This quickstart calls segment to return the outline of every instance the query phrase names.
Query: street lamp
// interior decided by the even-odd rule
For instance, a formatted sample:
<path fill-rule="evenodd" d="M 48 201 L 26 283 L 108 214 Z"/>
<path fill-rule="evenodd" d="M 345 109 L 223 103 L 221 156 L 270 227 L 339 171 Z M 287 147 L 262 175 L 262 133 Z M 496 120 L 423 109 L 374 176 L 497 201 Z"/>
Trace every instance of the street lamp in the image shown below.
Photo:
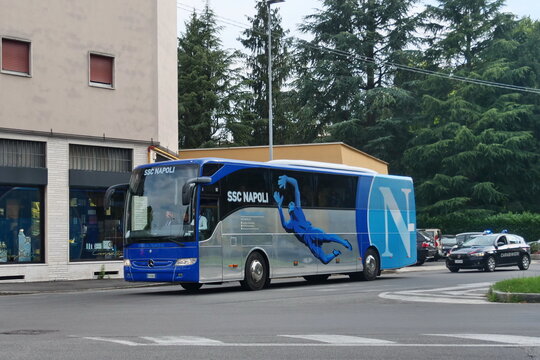
<path fill-rule="evenodd" d="M 269 108 L 269 160 L 273 160 L 273 121 L 272 98 L 272 66 L 271 43 L 271 5 L 273 4 L 285 2 L 285 0 L 267 0 L 266 3 L 267 7 L 268 25 L 268 92 L 269 100 L 268 98 Z"/>

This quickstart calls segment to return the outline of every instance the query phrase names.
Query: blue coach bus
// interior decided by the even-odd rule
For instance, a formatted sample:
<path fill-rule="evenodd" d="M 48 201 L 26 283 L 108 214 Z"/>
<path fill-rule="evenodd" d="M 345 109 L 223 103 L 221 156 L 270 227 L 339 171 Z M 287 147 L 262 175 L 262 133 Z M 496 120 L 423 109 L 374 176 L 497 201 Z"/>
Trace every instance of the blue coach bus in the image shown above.
<path fill-rule="evenodd" d="M 238 280 L 245 289 L 259 290 L 268 286 L 271 279 L 302 276 L 309 281 L 324 281 L 332 274 L 347 274 L 353 279 L 373 280 L 385 269 L 395 269 L 416 263 L 415 208 L 412 178 L 376 174 L 370 170 L 343 165 L 293 160 L 278 160 L 267 162 L 254 162 L 212 158 L 204 158 L 149 164 L 134 168 L 129 184 L 112 186 L 108 191 L 108 198 L 118 189 L 127 190 L 124 219 L 124 276 L 126 281 L 174 282 L 189 290 L 197 290 L 204 284 L 215 284 Z"/>

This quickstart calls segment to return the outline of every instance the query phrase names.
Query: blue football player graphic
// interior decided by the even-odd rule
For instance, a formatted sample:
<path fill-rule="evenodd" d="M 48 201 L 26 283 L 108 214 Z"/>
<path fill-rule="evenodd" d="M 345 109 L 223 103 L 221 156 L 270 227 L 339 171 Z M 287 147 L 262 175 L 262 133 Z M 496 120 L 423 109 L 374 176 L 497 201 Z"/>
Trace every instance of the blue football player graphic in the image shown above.
<path fill-rule="evenodd" d="M 327 234 L 321 229 L 315 227 L 307 220 L 301 207 L 300 194 L 297 180 L 282 174 L 278 179 L 278 185 L 280 189 L 285 189 L 288 183 L 294 187 L 295 197 L 295 201 L 289 203 L 288 208 L 290 220 L 286 222 L 284 216 L 282 209 L 282 205 L 284 197 L 277 190 L 274 194 L 274 198 L 278 205 L 278 210 L 283 228 L 289 233 L 293 233 L 298 240 L 307 246 L 315 257 L 325 264 L 327 264 L 336 257 L 340 255 L 341 251 L 335 249 L 329 254 L 325 253 L 321 247 L 322 243 L 334 242 L 342 245 L 349 250 L 353 250 L 350 242 L 334 234 Z"/>

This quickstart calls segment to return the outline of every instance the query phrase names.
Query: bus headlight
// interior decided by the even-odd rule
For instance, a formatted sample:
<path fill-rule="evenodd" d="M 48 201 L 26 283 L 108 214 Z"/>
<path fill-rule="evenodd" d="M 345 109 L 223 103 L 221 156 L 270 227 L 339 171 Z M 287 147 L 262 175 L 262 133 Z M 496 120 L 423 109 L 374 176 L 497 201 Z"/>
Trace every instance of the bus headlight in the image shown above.
<path fill-rule="evenodd" d="M 197 260 L 196 258 L 182 258 L 177 260 L 175 266 L 187 266 L 195 264 Z"/>
<path fill-rule="evenodd" d="M 131 266 L 131 263 L 129 259 L 124 259 L 124 266 L 128 266 L 127 267 Z"/>

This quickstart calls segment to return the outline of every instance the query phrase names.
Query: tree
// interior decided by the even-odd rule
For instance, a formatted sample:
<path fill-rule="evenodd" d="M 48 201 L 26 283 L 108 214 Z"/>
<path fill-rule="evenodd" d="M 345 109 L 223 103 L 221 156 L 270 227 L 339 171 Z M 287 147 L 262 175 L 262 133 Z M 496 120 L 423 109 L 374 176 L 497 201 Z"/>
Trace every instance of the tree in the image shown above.
<path fill-rule="evenodd" d="M 415 178 L 419 214 L 422 218 L 452 214 L 488 214 L 493 212 L 539 210 L 540 190 L 537 180 L 540 174 L 538 159 L 538 102 L 538 94 L 534 95 L 500 87 L 480 85 L 432 77 L 417 82 L 416 97 L 423 99 L 415 136 L 404 156 L 404 162 L 410 174 Z M 534 25 L 527 18 L 517 22 L 510 16 L 503 16 L 496 11 L 484 16 L 485 25 L 468 26 L 466 35 L 459 36 L 461 24 L 457 24 L 438 40 L 439 59 L 445 60 L 435 69 L 474 79 L 517 86 L 538 86 L 538 64 L 531 54 L 538 54 L 537 46 L 532 45 L 538 38 L 538 24 Z M 481 12 L 475 13 L 475 9 L 495 9 L 499 2 L 484 1 L 466 2 L 441 0 L 441 13 L 449 18 L 439 18 L 444 23 L 453 24 L 453 20 L 471 16 L 481 22 Z M 449 9 L 465 13 L 455 15 Z M 427 53 L 430 60 L 433 53 Z M 499 19 L 495 23 L 489 19 Z M 454 41 L 457 37 L 464 41 Z M 491 31 L 486 34 L 486 27 Z"/>
<path fill-rule="evenodd" d="M 249 92 L 250 96 L 246 93 L 240 106 L 243 110 L 238 120 L 231 124 L 231 131 L 236 144 L 257 145 L 268 144 L 269 103 L 268 98 L 268 36 L 267 32 L 268 16 L 268 8 L 265 1 L 257 1 L 255 7 L 256 15 L 248 18 L 252 26 L 241 33 L 243 37 L 239 39 L 248 52 L 242 56 L 246 63 L 246 70 L 243 85 Z M 274 140 L 275 144 L 283 144 L 292 141 L 289 126 L 291 122 L 289 113 L 288 96 L 283 90 L 291 74 L 291 58 L 289 52 L 291 41 L 285 37 L 287 33 L 281 26 L 281 19 L 277 8 L 271 10 L 272 28 L 272 91 Z"/>
<path fill-rule="evenodd" d="M 216 26 L 215 15 L 207 4 L 200 16 L 194 12 L 187 23 L 185 32 L 178 40 L 178 100 L 179 148 L 190 148 L 215 146 L 226 140 L 224 125 L 234 114 L 231 104 L 238 95 L 238 90 L 236 82 L 237 75 L 232 67 L 238 53 L 230 53 L 222 49 L 218 34 L 220 28 Z"/>
<path fill-rule="evenodd" d="M 434 35 L 427 41 L 429 48 L 427 54 L 434 60 L 444 60 L 458 68 L 462 65 L 468 69 L 472 69 L 474 61 L 478 59 L 479 54 L 490 44 L 495 34 L 495 30 L 505 15 L 500 12 L 505 0 L 438 0 L 440 6 L 427 5 L 424 16 L 428 19 L 433 21 L 425 24 L 426 29 Z"/>
<path fill-rule="evenodd" d="M 395 70 L 390 64 L 398 59 L 407 45 L 414 41 L 413 32 L 416 20 L 408 14 L 414 0 L 323 0 L 323 9 L 307 17 L 300 29 L 313 35 L 313 41 L 300 43 L 297 63 L 301 64 L 298 79 L 295 84 L 298 91 L 296 95 L 298 120 L 304 128 L 312 128 L 312 141 L 322 137 L 327 139 L 343 141 L 363 150 L 371 150 L 374 155 L 390 161 L 395 160 L 387 149 L 389 144 L 400 153 L 405 142 L 394 137 L 392 133 L 399 133 L 407 120 L 401 113 L 404 105 L 409 106 L 410 98 L 406 91 L 392 88 Z M 382 140 L 380 134 L 389 129 L 387 140 Z"/>

